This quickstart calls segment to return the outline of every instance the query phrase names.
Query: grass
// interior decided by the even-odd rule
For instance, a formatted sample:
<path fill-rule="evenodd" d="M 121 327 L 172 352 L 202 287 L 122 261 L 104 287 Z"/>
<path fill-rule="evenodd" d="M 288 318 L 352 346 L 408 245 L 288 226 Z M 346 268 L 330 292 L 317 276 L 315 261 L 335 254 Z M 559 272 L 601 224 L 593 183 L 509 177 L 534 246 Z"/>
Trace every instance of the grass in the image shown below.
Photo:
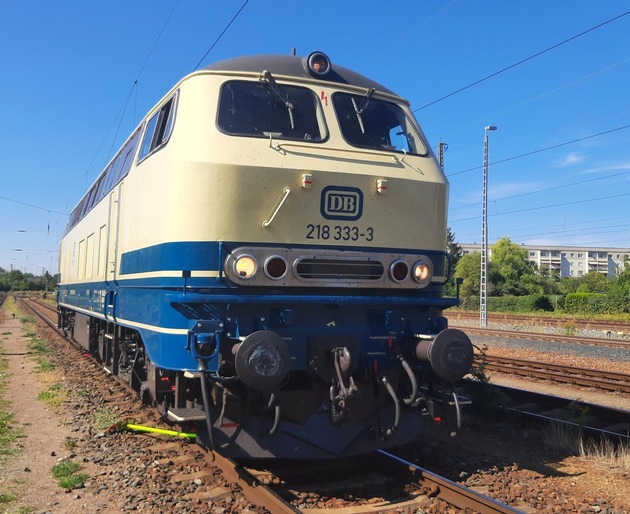
<path fill-rule="evenodd" d="M 15 447 L 15 441 L 21 436 L 21 432 L 13 425 L 13 414 L 7 409 L 8 405 L 4 400 L 0 404 L 0 463 L 2 463 L 7 456 L 14 455 L 19 451 Z"/>
<path fill-rule="evenodd" d="M 544 445 L 549 449 L 561 452 L 566 452 L 597 463 L 604 463 L 609 467 L 613 467 L 625 471 L 630 471 L 630 444 L 626 442 L 615 443 L 605 437 L 601 440 L 586 439 L 580 427 L 566 425 L 562 423 L 550 423 L 542 433 Z"/>
<path fill-rule="evenodd" d="M 72 451 L 76 449 L 78 444 L 76 440 L 74 439 L 68 438 L 65 442 L 64 444 L 65 448 Z"/>
<path fill-rule="evenodd" d="M 52 475 L 58 482 L 58 483 L 63 489 L 70 490 L 82 487 L 85 481 L 89 479 L 89 475 L 77 472 L 81 469 L 81 465 L 72 461 L 66 461 L 52 467 Z"/>
<path fill-rule="evenodd" d="M 4 355 L 4 348 L 0 343 L 0 469 L 5 468 L 6 462 L 10 457 L 16 455 L 19 451 L 14 442 L 22 435 L 19 429 L 16 428 L 13 421 L 14 417 L 13 413 L 9 409 L 10 403 L 4 399 L 6 392 L 6 385 L 9 376 L 8 371 L 8 362 Z M 0 505 L 6 505 L 14 502 L 19 498 L 16 494 L 7 489 L 7 485 L 3 482 L 0 491 Z M 6 332 L 2 334 L 8 336 L 12 332 Z M 7 511 L 3 507 L 3 512 Z"/>
<path fill-rule="evenodd" d="M 94 423 L 95 427 L 99 430 L 104 430 L 114 425 L 119 423 L 121 420 L 119 413 L 108 408 L 100 408 L 95 412 L 94 419 Z"/>
<path fill-rule="evenodd" d="M 55 384 L 45 390 L 39 393 L 37 399 L 49 405 L 52 410 L 56 412 L 59 412 L 63 406 L 64 402 L 68 396 L 68 392 L 66 388 L 61 384 Z"/>
<path fill-rule="evenodd" d="M 610 467 L 615 467 L 625 471 L 630 471 L 630 444 L 615 444 L 608 439 L 598 442 L 589 441 L 581 443 L 580 450 L 580 456 L 587 459 L 605 463 Z"/>
<path fill-rule="evenodd" d="M 0 400 L 0 468 L 5 468 L 6 462 L 10 457 L 20 453 L 14 441 L 23 436 L 20 429 L 15 427 L 13 414 L 9 409 L 10 403 L 2 398 L 6 393 L 6 383 L 8 375 L 8 362 L 3 357 L 3 349 L 0 344 Z M 32 317 L 18 314 L 18 318 L 23 324 L 23 332 L 30 340 L 27 346 L 30 353 L 38 365 L 37 371 L 41 373 L 49 372 L 55 369 L 53 363 L 46 357 L 51 351 L 47 342 L 39 338 L 34 331 Z M 38 399 L 48 404 L 52 410 L 62 409 L 67 393 L 65 387 L 57 383 L 60 378 L 49 373 L 40 375 L 40 380 L 50 383 L 55 382 L 43 392 L 38 395 Z M 5 506 L 19 501 L 21 487 L 17 486 L 16 492 L 12 491 L 8 483 L 3 482 L 0 491 L 0 511 L 21 514 L 27 514 L 36 511 L 30 507 L 14 505 L 10 507 Z M 89 476 L 77 472 L 79 468 L 71 467 L 66 468 L 62 467 L 55 471 L 59 476 L 57 478 L 61 487 L 68 490 L 80 487 Z M 2 307 L 6 314 L 10 309 L 19 314 L 14 298 L 9 298 Z M 8 331 L 1 334 L 7 337 L 14 334 Z"/>
<path fill-rule="evenodd" d="M 55 365 L 48 359 L 44 357 L 52 352 L 51 351 L 48 343 L 40 338 L 33 332 L 27 332 L 27 335 L 31 340 L 27 346 L 31 352 L 35 355 L 35 359 L 38 365 L 36 371 L 39 373 L 49 372 L 55 370 Z"/>
<path fill-rule="evenodd" d="M 17 496 L 10 492 L 6 492 L 8 493 L 0 493 L 0 504 L 5 504 L 10 503 L 16 500 L 17 500 Z"/>
<path fill-rule="evenodd" d="M 4 356 L 4 349 L 0 345 L 0 377 L 3 377 L 0 381 L 0 464 L 7 455 L 14 455 L 17 451 L 14 446 L 14 442 L 20 436 L 20 432 L 13 426 L 13 415 L 9 409 L 9 403 L 3 399 L 6 389 L 6 380 L 8 377 L 8 362 Z"/>

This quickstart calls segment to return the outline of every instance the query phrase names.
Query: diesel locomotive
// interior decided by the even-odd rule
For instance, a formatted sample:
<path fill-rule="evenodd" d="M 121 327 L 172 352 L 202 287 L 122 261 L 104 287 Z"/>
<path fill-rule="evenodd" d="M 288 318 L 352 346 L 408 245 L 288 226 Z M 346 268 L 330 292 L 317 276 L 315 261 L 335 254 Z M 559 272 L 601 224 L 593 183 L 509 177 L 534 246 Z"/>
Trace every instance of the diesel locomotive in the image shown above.
<path fill-rule="evenodd" d="M 160 407 L 164 417 L 176 425 L 196 429 L 201 443 L 235 458 L 324 458 L 346 456 L 419 440 L 424 420 L 447 411 L 460 412 L 453 384 L 469 372 L 474 351 L 465 333 L 449 328 L 443 310 L 459 302 L 443 294 L 450 267 L 446 250 L 448 183 L 407 101 L 371 79 L 333 63 L 322 51 L 306 56 L 263 55 L 234 58 L 212 64 L 181 79 L 144 118 L 72 211 L 61 245 L 58 321 L 68 336 L 97 357 L 108 371 L 132 386 L 143 401 Z"/>

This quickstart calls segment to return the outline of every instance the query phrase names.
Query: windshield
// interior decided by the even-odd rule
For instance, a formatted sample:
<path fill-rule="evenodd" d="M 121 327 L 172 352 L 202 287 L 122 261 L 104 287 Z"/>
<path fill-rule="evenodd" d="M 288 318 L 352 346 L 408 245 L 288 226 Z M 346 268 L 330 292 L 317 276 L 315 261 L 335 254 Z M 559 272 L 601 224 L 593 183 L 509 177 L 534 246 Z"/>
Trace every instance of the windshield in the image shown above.
<path fill-rule="evenodd" d="M 365 96 L 343 93 L 334 93 L 333 102 L 343 136 L 348 143 L 354 146 L 373 149 L 405 152 L 414 154 L 427 155 L 427 149 L 422 137 L 411 122 L 401 107 L 394 103 L 372 98 L 373 90 L 368 90 Z"/>
<path fill-rule="evenodd" d="M 223 132 L 233 135 L 259 137 L 317 142 L 323 141 L 327 135 L 318 99 L 314 93 L 307 88 L 266 83 L 232 81 L 223 85 L 220 102 L 218 125 Z"/>

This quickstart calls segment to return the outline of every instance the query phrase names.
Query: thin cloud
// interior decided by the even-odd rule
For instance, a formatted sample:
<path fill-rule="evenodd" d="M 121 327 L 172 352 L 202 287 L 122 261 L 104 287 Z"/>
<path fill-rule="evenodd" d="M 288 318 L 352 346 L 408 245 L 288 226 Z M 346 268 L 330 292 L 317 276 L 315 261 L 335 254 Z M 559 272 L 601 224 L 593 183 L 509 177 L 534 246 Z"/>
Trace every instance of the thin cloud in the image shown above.
<path fill-rule="evenodd" d="M 572 166 L 580 163 L 584 161 L 585 157 L 576 152 L 571 152 L 562 159 L 557 161 L 554 165 L 556 167 L 563 167 Z"/>

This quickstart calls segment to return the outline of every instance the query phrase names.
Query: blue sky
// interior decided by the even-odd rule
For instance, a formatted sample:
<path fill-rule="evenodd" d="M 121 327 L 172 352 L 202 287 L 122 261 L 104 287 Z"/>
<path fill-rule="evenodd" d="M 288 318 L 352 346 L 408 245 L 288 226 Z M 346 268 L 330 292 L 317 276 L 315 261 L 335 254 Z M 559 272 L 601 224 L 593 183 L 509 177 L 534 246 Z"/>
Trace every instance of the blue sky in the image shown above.
<path fill-rule="evenodd" d="M 449 225 L 460 243 L 480 242 L 484 125 L 496 125 L 498 130 L 489 134 L 489 243 L 506 236 L 518 244 L 585 245 L 600 247 L 630 247 L 630 22 L 628 3 L 621 0 L 531 0 L 527 2 L 500 0 L 401 0 L 387 4 L 371 0 L 269 1 L 149 0 L 93 2 L 89 1 L 0 1 L 1 96 L 0 151 L 0 267 L 38 274 L 58 271 L 58 246 L 70 211 L 149 108 L 182 76 L 210 62 L 245 54 L 324 51 L 335 62 L 373 78 L 409 100 L 432 147 L 446 142 L 445 170 L 451 184 Z M 242 6 L 242 11 L 204 59 L 208 51 Z"/>

